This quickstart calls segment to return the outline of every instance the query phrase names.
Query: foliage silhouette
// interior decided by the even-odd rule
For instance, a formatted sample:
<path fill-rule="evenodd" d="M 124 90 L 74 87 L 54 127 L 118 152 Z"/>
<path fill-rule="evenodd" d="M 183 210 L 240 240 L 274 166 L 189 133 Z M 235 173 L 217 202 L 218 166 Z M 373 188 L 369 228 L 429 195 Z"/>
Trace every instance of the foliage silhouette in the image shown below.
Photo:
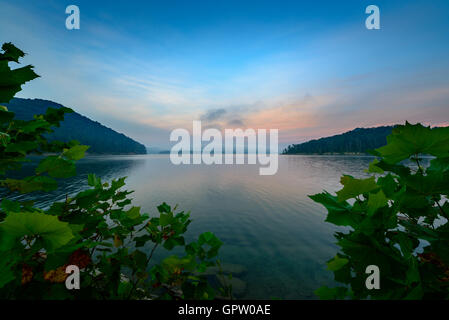
<path fill-rule="evenodd" d="M 346 298 L 363 299 L 449 299 L 449 204 L 448 200 L 449 190 L 449 127 L 433 128 L 406 123 L 395 127 L 387 139 L 387 144 L 371 152 L 376 158 L 370 165 L 367 171 L 373 173 L 372 177 L 365 179 L 356 179 L 350 176 L 344 176 L 340 179 L 343 187 L 335 196 L 325 192 L 311 196 L 312 200 L 323 205 L 328 212 L 326 221 L 336 225 L 348 227 L 350 232 L 337 232 L 335 236 L 341 249 L 339 253 L 327 263 L 328 269 L 334 273 L 335 280 L 346 286 L 333 288 L 323 287 L 317 290 L 316 294 L 324 299 L 342 299 Z M 380 270 L 380 289 L 368 289 L 365 283 L 368 276 L 365 272 L 368 265 L 377 265 Z M 430 155 L 434 157 L 426 168 L 422 164 L 422 155 Z"/>
<path fill-rule="evenodd" d="M 197 240 L 190 243 L 185 242 L 184 235 L 191 220 L 188 213 L 180 212 L 165 203 L 157 207 L 158 215 L 153 217 L 133 205 L 129 196 L 132 192 L 124 190 L 125 178 L 116 179 L 107 184 L 91 173 L 88 177 L 89 188 L 61 202 L 54 202 L 49 209 L 43 210 L 33 206 L 33 202 L 13 201 L 4 196 L 0 204 L 0 298 L 6 299 L 211 299 L 220 293 L 210 285 L 207 278 L 202 274 L 208 267 L 217 265 L 217 255 L 222 243 L 214 234 L 207 232 L 200 234 Z M 66 108 L 48 108 L 44 114 L 35 115 L 33 120 L 19 120 L 3 105 L 0 109 L 0 187 L 11 194 L 16 192 L 25 193 L 54 190 L 57 186 L 57 179 L 70 177 L 76 174 L 75 162 L 83 157 L 88 147 L 73 141 L 66 143 L 58 141 L 48 141 L 46 137 L 73 110 Z M 8 62 L 17 62 L 25 54 L 9 42 L 1 46 L 4 53 L 0 53 L 0 102 L 5 103 L 10 101 L 24 83 L 37 77 L 32 66 L 11 70 Z M 34 175 L 19 179 L 8 178 L 9 172 L 21 169 L 22 163 L 28 160 L 28 155 L 50 153 L 38 163 Z M 81 283 L 79 290 L 66 290 L 65 282 L 68 275 L 65 271 L 68 265 L 79 266 Z M 159 246 L 171 251 L 175 247 L 185 248 L 182 256 L 169 256 L 159 264 L 152 262 L 153 253 Z M 221 293 L 230 292 L 222 288 Z"/>

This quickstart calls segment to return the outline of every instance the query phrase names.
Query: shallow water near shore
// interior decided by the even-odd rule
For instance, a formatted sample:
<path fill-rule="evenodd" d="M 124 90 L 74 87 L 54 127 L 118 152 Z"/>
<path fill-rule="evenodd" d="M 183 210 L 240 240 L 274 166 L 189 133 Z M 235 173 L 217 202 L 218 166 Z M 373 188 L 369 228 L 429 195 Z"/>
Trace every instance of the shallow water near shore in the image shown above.
<path fill-rule="evenodd" d="M 142 207 L 142 211 L 156 216 L 156 207 L 164 201 L 173 206 L 177 204 L 181 210 L 190 211 L 193 220 L 186 235 L 187 241 L 197 237 L 201 232 L 212 231 L 224 242 L 219 256 L 226 269 L 234 273 L 236 279 L 233 284 L 236 297 L 251 299 L 314 299 L 313 291 L 323 285 L 334 285 L 332 273 L 326 270 L 325 262 L 334 256 L 337 251 L 333 235 L 338 228 L 325 222 L 326 210 L 306 196 L 323 191 L 335 192 L 341 187 L 339 181 L 342 174 L 348 174 L 358 177 L 368 176 L 364 171 L 373 158 L 368 156 L 331 155 L 327 156 L 279 156 L 279 168 L 277 174 L 270 176 L 259 176 L 259 165 L 172 165 L 168 155 L 137 155 L 133 156 L 89 156 L 78 162 L 77 169 L 78 175 L 74 178 L 62 180 L 57 191 L 47 194 L 39 195 L 36 204 L 41 207 L 45 207 L 55 200 L 60 200 L 87 187 L 87 174 L 93 172 L 106 181 L 127 175 L 127 189 L 133 190 L 134 205 Z M 161 249 L 155 254 L 154 259 L 161 259 L 169 253 Z M 24 200 L 28 196 L 18 196 Z"/>

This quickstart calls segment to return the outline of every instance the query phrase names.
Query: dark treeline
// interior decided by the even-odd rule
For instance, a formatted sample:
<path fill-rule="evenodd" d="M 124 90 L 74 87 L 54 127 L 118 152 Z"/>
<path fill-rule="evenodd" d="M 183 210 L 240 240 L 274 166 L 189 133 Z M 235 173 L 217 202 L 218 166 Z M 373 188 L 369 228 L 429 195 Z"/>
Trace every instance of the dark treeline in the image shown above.
<path fill-rule="evenodd" d="M 61 141 L 78 140 L 81 144 L 90 146 L 88 153 L 97 154 L 146 154 L 146 147 L 132 139 L 101 124 L 77 113 L 73 112 L 65 115 L 65 119 L 59 128 L 55 128 L 53 133 L 48 136 L 48 140 L 57 140 Z M 28 99 L 14 98 L 6 105 L 9 110 L 15 113 L 17 119 L 24 120 L 31 120 L 35 114 L 45 114 L 47 107 L 58 108 L 62 107 L 62 105 L 46 100 L 36 99 Z"/>
<path fill-rule="evenodd" d="M 391 133 L 393 126 L 380 126 L 382 127 L 368 128 L 357 128 L 351 131 L 341 134 L 309 141 L 301 144 L 293 144 L 284 149 L 283 154 L 315 154 L 338 153 L 366 153 L 367 150 L 378 148 L 386 144 L 386 137 Z"/>

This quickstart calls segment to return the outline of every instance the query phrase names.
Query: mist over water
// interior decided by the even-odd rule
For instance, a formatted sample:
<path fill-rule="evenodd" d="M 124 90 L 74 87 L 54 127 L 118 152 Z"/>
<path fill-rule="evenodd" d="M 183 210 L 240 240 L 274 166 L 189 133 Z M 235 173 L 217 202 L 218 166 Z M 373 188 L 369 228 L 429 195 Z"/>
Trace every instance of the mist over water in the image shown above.
<path fill-rule="evenodd" d="M 337 253 L 333 232 L 343 229 L 324 222 L 326 214 L 325 209 L 306 196 L 326 190 L 333 193 L 341 188 L 339 181 L 342 174 L 348 174 L 358 177 L 368 176 L 364 172 L 372 158 L 367 156 L 279 156 L 279 171 L 273 176 L 259 176 L 259 165 L 172 165 L 168 155 L 137 155 L 133 156 L 89 156 L 77 163 L 78 177 L 61 180 L 59 189 L 52 193 L 36 195 L 38 206 L 45 207 L 55 200 L 63 200 L 67 194 L 73 194 L 87 188 L 87 173 L 95 173 L 105 181 L 124 176 L 128 176 L 126 189 L 136 191 L 131 195 L 134 199 L 133 205 L 142 207 L 142 211 L 156 216 L 156 207 L 164 201 L 173 206 L 178 204 L 180 210 L 190 211 L 193 220 L 186 235 L 187 241 L 197 237 L 201 232 L 212 231 L 224 242 L 219 257 L 223 264 L 232 264 L 234 269 L 238 271 L 235 290 L 237 298 L 268 299 L 272 298 L 293 299 L 314 299 L 313 291 L 323 285 L 333 286 L 332 273 L 326 270 L 326 262 Z M 160 249 L 155 256 L 156 261 L 172 253 Z M 16 197 L 26 199 L 28 195 Z"/>

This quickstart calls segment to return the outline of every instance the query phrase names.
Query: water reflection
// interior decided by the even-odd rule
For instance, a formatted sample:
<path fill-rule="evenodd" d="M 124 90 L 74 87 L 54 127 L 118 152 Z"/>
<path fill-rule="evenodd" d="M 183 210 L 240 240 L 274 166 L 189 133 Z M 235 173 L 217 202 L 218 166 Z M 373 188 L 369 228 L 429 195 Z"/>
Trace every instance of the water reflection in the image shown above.
<path fill-rule="evenodd" d="M 51 203 L 65 199 L 66 195 L 70 196 L 88 188 L 87 177 L 89 173 L 94 173 L 104 181 L 108 181 L 115 178 L 129 175 L 133 170 L 137 170 L 139 166 L 142 166 L 146 159 L 135 156 L 89 156 L 77 162 L 77 176 L 66 179 L 58 179 L 58 189 L 47 193 L 38 192 L 30 194 L 23 194 L 15 193 L 12 195 L 8 195 L 8 198 L 16 200 L 28 200 L 32 198 L 36 206 L 42 208 L 47 208 Z M 23 177 L 33 175 L 36 166 L 41 158 L 39 157 L 32 157 L 32 162 L 24 164 L 23 169 L 20 173 L 20 175 L 14 174 L 10 177 Z M 4 196 L 0 192 L 0 197 Z"/>
<path fill-rule="evenodd" d="M 127 189 L 133 190 L 134 205 L 142 206 L 144 212 L 156 215 L 156 206 L 165 201 L 172 205 L 178 204 L 182 210 L 191 211 L 192 223 L 186 236 L 187 242 L 205 231 L 213 231 L 224 243 L 219 255 L 223 262 L 233 264 L 247 271 L 238 273 L 238 298 L 268 299 L 273 297 L 287 299 L 314 299 L 313 291 L 322 285 L 333 286 L 332 273 L 328 272 L 325 264 L 337 251 L 333 234 L 339 228 L 324 222 L 326 213 L 324 208 L 310 200 L 307 195 L 320 192 L 325 189 L 332 193 L 340 188 L 339 180 L 342 174 L 350 174 L 356 177 L 362 177 L 367 175 L 364 171 L 373 157 L 349 156 L 280 156 L 278 174 L 271 176 L 259 176 L 259 165 L 172 165 L 167 155 L 147 155 L 142 156 L 121 156 L 89 157 L 79 162 L 77 177 L 62 181 L 58 192 L 38 196 L 37 203 L 43 207 L 53 201 L 64 198 L 66 193 L 75 193 L 87 186 L 87 173 L 94 172 L 105 181 L 127 175 Z M 167 253 L 161 250 L 153 257 L 157 260 L 165 257 Z"/>

